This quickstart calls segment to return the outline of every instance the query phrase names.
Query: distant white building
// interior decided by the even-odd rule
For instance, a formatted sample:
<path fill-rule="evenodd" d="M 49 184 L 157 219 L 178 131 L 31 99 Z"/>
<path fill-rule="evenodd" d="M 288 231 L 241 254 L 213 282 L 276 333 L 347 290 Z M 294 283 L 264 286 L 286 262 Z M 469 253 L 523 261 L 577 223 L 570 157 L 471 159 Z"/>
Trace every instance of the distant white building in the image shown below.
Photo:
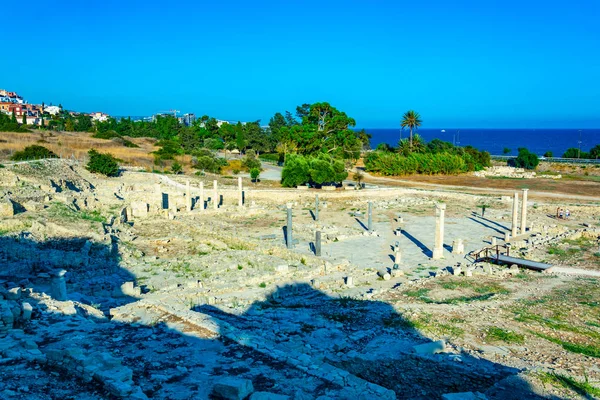
<path fill-rule="evenodd" d="M 52 115 L 58 115 L 60 112 L 60 107 L 56 106 L 47 106 L 44 108 L 44 112 L 49 114 Z"/>
<path fill-rule="evenodd" d="M 94 112 L 89 114 L 93 121 L 106 122 L 110 117 L 109 115 L 101 112 Z"/>

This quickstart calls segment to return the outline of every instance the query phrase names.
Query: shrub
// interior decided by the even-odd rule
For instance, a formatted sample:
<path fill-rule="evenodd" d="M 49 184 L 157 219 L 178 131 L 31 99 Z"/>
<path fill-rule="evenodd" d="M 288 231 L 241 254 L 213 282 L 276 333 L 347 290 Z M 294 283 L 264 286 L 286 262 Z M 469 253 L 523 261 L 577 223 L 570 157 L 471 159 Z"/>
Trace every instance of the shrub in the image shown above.
<path fill-rule="evenodd" d="M 309 165 L 307 161 L 302 155 L 291 154 L 287 156 L 282 173 L 282 186 L 287 187 L 295 187 L 303 184 L 309 181 L 310 177 L 309 172 Z"/>
<path fill-rule="evenodd" d="M 309 167 L 309 174 L 311 181 L 318 185 L 322 185 L 323 183 L 330 182 L 334 181 L 335 177 L 335 173 L 331 164 L 325 160 L 317 159 L 311 159 Z"/>
<path fill-rule="evenodd" d="M 182 167 L 178 162 L 176 162 L 171 166 L 171 170 L 173 174 L 179 174 L 181 173 L 183 168 Z"/>
<path fill-rule="evenodd" d="M 219 174 L 221 173 L 221 168 L 227 165 L 227 162 L 224 158 L 216 157 L 213 153 L 206 149 L 202 149 L 193 152 L 192 165 L 195 168 L 203 171 L 207 171 L 212 173 Z"/>
<path fill-rule="evenodd" d="M 214 138 L 208 138 L 204 140 L 204 147 L 205 147 L 212 150 L 222 150 L 224 147 L 224 143 L 220 139 Z"/>
<path fill-rule="evenodd" d="M 153 152 L 155 159 L 155 165 L 160 160 L 173 160 L 175 156 L 182 153 L 182 149 L 178 143 L 172 140 L 162 140 L 157 143 L 157 145 L 162 147 L 158 150 Z"/>
<path fill-rule="evenodd" d="M 106 130 L 108 131 L 101 132 L 97 132 L 92 135 L 93 138 L 106 139 L 112 139 L 117 137 L 121 137 L 121 135 L 115 131 L 113 130 Z"/>
<path fill-rule="evenodd" d="M 322 154 L 315 158 L 292 154 L 287 157 L 282 174 L 282 185 L 286 187 L 293 187 L 307 183 L 318 185 L 340 182 L 347 178 L 348 174 L 345 169 L 344 161 L 335 159 L 328 155 Z"/>
<path fill-rule="evenodd" d="M 590 154 L 586 152 L 582 151 L 579 150 L 581 149 L 575 148 L 570 148 L 563 154 L 563 158 L 580 158 L 585 159 L 590 158 Z"/>
<path fill-rule="evenodd" d="M 513 161 L 515 167 L 527 169 L 532 170 L 536 168 L 539 164 L 539 160 L 537 155 L 529 152 L 526 148 L 519 148 L 519 154 L 515 160 L 509 160 L 509 166 L 511 161 Z"/>
<path fill-rule="evenodd" d="M 249 170 L 255 169 L 255 168 L 260 170 L 261 168 L 261 164 L 260 160 L 256 157 L 256 153 L 252 150 L 248 150 L 242 160 L 242 164 L 241 165 L 245 168 Z"/>
<path fill-rule="evenodd" d="M 380 173 L 383 175 L 393 175 L 397 176 L 413 174 L 424 174 L 428 175 L 439 174 L 456 174 L 465 172 L 476 169 L 481 161 L 477 162 L 468 152 L 463 156 L 444 152 L 438 153 L 428 153 L 418 154 L 414 153 L 407 156 L 395 153 L 375 151 L 369 154 L 365 159 L 365 166 L 367 171 Z"/>
<path fill-rule="evenodd" d="M 109 154 L 105 154 L 99 153 L 96 150 L 92 149 L 88 153 L 90 159 L 87 165 L 87 170 L 93 173 L 99 173 L 110 177 L 119 176 L 119 166 L 116 159 Z"/>
<path fill-rule="evenodd" d="M 258 178 L 260 173 L 260 169 L 256 168 L 252 168 L 250 171 L 250 175 L 253 182 L 256 182 Z"/>
<path fill-rule="evenodd" d="M 17 161 L 29 160 L 36 159 L 57 158 L 57 155 L 48 149 L 42 146 L 37 145 L 33 145 L 27 147 L 21 151 L 15 152 L 11 158 L 12 160 Z"/>

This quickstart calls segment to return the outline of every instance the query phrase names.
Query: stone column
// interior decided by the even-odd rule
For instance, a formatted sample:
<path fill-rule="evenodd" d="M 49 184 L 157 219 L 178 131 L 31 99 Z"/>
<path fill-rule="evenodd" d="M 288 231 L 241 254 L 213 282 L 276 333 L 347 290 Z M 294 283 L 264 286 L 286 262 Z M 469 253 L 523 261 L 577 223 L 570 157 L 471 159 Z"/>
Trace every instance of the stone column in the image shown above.
<path fill-rule="evenodd" d="M 62 269 L 55 272 L 51 282 L 51 294 L 54 299 L 60 301 L 67 301 L 67 295 L 66 282 L 64 276 L 67 271 Z"/>
<path fill-rule="evenodd" d="M 528 189 L 523 189 L 522 202 L 521 224 L 521 234 L 525 234 L 527 229 L 527 199 Z"/>
<path fill-rule="evenodd" d="M 318 193 L 315 197 L 315 221 L 319 221 L 319 200 Z"/>
<path fill-rule="evenodd" d="M 452 248 L 452 253 L 455 254 L 464 254 L 464 241 L 461 239 L 455 239 L 457 240 L 453 241 Z"/>
<path fill-rule="evenodd" d="M 292 221 L 292 207 L 291 203 L 287 203 L 287 219 L 286 236 L 287 248 L 292 250 L 293 246 L 293 241 L 292 228 L 293 230 Z"/>
<path fill-rule="evenodd" d="M 316 231 L 315 238 L 315 255 L 319 257 L 321 256 L 321 231 Z"/>
<path fill-rule="evenodd" d="M 163 196 L 160 184 L 156 183 L 158 184 L 155 184 L 156 195 L 158 196 L 159 200 L 159 208 L 161 211 L 164 207 L 164 203 Z"/>
<path fill-rule="evenodd" d="M 394 262 L 393 269 L 399 269 L 399 266 L 401 262 L 401 251 L 399 245 L 397 245 L 395 246 L 394 255 Z"/>
<path fill-rule="evenodd" d="M 242 177 L 238 177 L 238 194 L 239 196 L 238 201 L 238 205 L 240 208 L 243 207 L 243 192 Z"/>
<path fill-rule="evenodd" d="M 213 206 L 215 210 L 217 210 L 219 205 L 220 200 L 218 197 L 218 184 L 217 180 L 214 180 L 213 183 L 214 188 L 213 199 Z"/>
<path fill-rule="evenodd" d="M 186 207 L 188 212 L 192 211 L 192 201 L 190 187 L 190 182 L 188 179 L 186 182 Z"/>
<path fill-rule="evenodd" d="M 436 208 L 435 239 L 434 248 L 432 252 L 432 259 L 439 259 L 443 258 L 443 254 L 444 232 L 444 221 L 446 205 L 444 204 L 437 204 Z"/>
<path fill-rule="evenodd" d="M 518 196 L 518 192 L 516 192 L 515 191 L 513 200 L 512 217 L 512 228 L 511 233 L 512 237 L 516 237 L 518 234 L 518 209 L 519 203 Z"/>
<path fill-rule="evenodd" d="M 200 182 L 200 195 L 199 199 L 200 205 L 200 210 L 203 211 L 205 206 L 204 189 L 204 183 L 202 182 Z"/>
<path fill-rule="evenodd" d="M 372 230 L 372 203 L 370 200 L 368 203 L 368 225 L 367 227 L 369 232 L 373 231 Z"/>

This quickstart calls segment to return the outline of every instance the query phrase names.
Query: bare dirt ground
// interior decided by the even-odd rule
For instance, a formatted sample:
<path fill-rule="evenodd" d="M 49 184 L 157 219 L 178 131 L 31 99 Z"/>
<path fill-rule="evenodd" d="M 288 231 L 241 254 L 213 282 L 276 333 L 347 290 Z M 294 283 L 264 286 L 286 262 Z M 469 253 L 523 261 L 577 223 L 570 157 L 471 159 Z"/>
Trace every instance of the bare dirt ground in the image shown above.
<path fill-rule="evenodd" d="M 375 176 L 365 173 L 365 183 L 383 183 L 390 186 L 401 187 L 415 187 L 433 189 L 441 189 L 472 193 L 509 193 L 526 188 L 530 189 L 534 198 L 559 198 L 595 202 L 600 201 L 600 182 L 596 181 L 565 179 L 560 180 L 548 179 L 527 179 L 495 178 L 476 177 L 471 175 L 445 176 L 409 176 L 398 178 Z"/>

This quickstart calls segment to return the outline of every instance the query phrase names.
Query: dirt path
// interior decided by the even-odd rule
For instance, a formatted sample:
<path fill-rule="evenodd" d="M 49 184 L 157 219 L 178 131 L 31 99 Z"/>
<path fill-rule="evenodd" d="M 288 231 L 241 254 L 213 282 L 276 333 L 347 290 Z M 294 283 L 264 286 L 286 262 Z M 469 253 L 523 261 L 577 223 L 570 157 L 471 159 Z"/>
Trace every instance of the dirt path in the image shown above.
<path fill-rule="evenodd" d="M 564 274 L 571 275 L 576 275 L 596 277 L 600 277 L 600 271 L 589 270 L 576 268 L 558 267 L 552 267 L 551 272 L 552 273 Z"/>

